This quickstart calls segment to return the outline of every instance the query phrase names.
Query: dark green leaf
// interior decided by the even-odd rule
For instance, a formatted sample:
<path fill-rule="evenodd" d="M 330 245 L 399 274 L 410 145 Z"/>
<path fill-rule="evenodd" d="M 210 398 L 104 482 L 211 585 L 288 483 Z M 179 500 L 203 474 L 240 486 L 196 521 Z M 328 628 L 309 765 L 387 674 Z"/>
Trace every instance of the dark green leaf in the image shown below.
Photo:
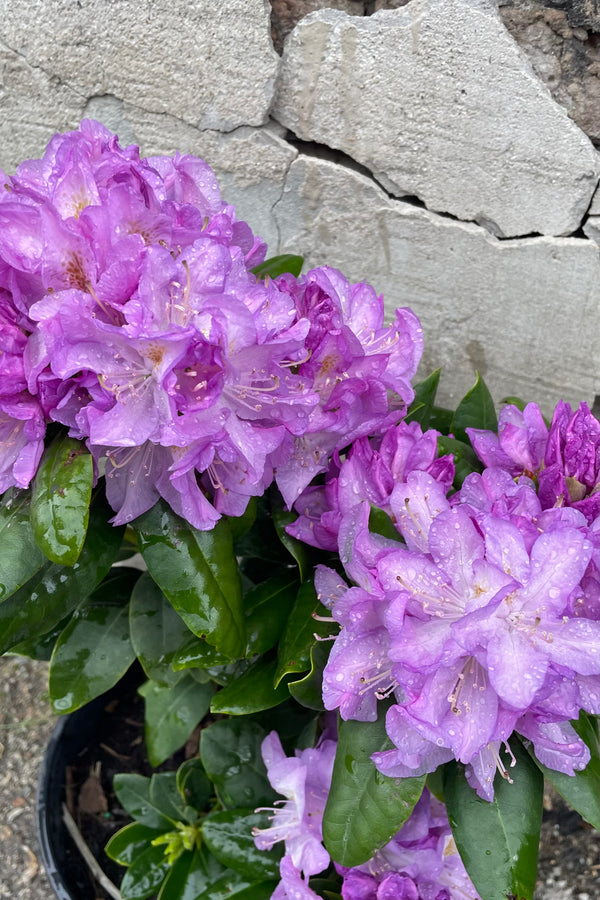
<path fill-rule="evenodd" d="M 376 722 L 341 721 L 331 787 L 323 819 L 323 836 L 325 845 L 334 860 L 343 866 L 357 866 L 369 860 L 376 850 L 388 843 L 411 813 L 422 792 L 425 782 L 425 776 L 403 779 L 387 777 L 378 772 L 370 758 L 374 752 L 392 748 L 385 730 L 385 716 L 381 714 Z"/>
<path fill-rule="evenodd" d="M 71 619 L 71 615 L 67 615 L 48 632 L 32 638 L 28 641 L 24 641 L 14 646 L 10 652 L 31 658 L 36 660 L 49 662 L 58 638 Z"/>
<path fill-rule="evenodd" d="M 315 642 L 310 652 L 310 671 L 300 680 L 288 682 L 289 693 L 300 703 L 304 706 L 314 710 L 324 710 L 322 695 L 323 670 L 328 660 L 331 647 L 331 642 Z"/>
<path fill-rule="evenodd" d="M 208 776 L 214 784 L 221 802 L 228 807 L 246 806 L 255 808 L 262 805 L 267 805 L 273 801 L 274 793 L 268 781 L 261 753 L 261 745 L 266 735 L 264 730 L 252 721 L 234 718 L 221 720 L 202 730 L 200 741 L 200 755 Z"/>
<path fill-rule="evenodd" d="M 122 865 L 129 866 L 142 851 L 149 846 L 151 841 L 162 833 L 159 829 L 150 828 L 136 821 L 125 826 L 113 835 L 105 847 L 105 853 L 112 859 Z"/>
<path fill-rule="evenodd" d="M 92 456 L 80 441 L 61 435 L 44 452 L 33 481 L 31 507 L 31 523 L 36 542 L 45 555 L 53 562 L 64 565 L 73 565 L 77 560 L 83 546 L 88 526 L 89 510 L 94 475 Z"/>
<path fill-rule="evenodd" d="M 326 623 L 318 621 L 313 618 L 313 613 L 325 614 L 325 610 L 318 598 L 312 581 L 307 581 L 302 584 L 298 592 L 295 604 L 289 616 L 279 644 L 278 655 L 278 666 L 276 671 L 275 680 L 277 686 L 287 673 L 307 671 L 311 666 L 310 651 L 315 641 L 315 634 L 327 637 L 330 626 Z"/>
<path fill-rule="evenodd" d="M 465 428 L 487 429 L 496 432 L 498 427 L 498 423 L 493 399 L 485 383 L 477 372 L 475 385 L 471 388 L 460 402 L 454 414 L 450 430 L 456 439 L 463 441 L 469 441 Z"/>
<path fill-rule="evenodd" d="M 259 658 L 245 673 L 226 687 L 216 693 L 211 702 L 211 712 L 228 714 L 233 716 L 249 714 L 271 708 L 289 698 L 289 692 L 285 683 L 281 682 L 274 688 L 274 678 L 277 665 L 277 659 L 269 660 Z"/>
<path fill-rule="evenodd" d="M 177 672 L 183 669 L 208 669 L 218 666 L 225 666 L 229 664 L 229 658 L 220 653 L 212 646 L 205 641 L 190 632 L 189 636 L 179 649 L 174 652 L 171 661 L 172 668 Z"/>
<path fill-rule="evenodd" d="M 191 851 L 184 851 L 174 863 L 163 884 L 157 900 L 200 900 L 206 896 L 205 890 L 209 883 L 222 876 L 224 869 L 206 848 L 201 847 Z"/>
<path fill-rule="evenodd" d="M 406 422 L 417 421 L 424 431 L 431 427 L 430 420 L 437 390 L 439 383 L 441 370 L 438 368 L 426 378 L 414 386 L 415 397 L 407 413 L 406 418 Z"/>
<path fill-rule="evenodd" d="M 158 808 L 154 806 L 150 798 L 150 779 L 137 774 L 119 773 L 114 776 L 113 783 L 114 790 L 123 808 L 139 823 L 151 829 L 162 832 L 172 830 L 174 822 L 164 815 Z"/>
<path fill-rule="evenodd" d="M 511 740 L 511 747 L 516 759 L 516 765 L 510 769 L 512 784 L 497 775 L 494 783 L 495 795 L 492 803 L 481 799 L 466 781 L 463 767 L 453 762 L 445 765 L 444 794 L 454 839 L 463 862 L 474 885 L 484 900 L 504 900 L 512 894 L 521 900 L 532 900 L 536 877 L 539 839 L 542 813 L 543 779 L 539 770 L 519 741 Z"/>
<path fill-rule="evenodd" d="M 48 562 L 25 584 L 0 605 L 0 655 L 16 644 L 49 631 L 85 599 L 108 573 L 118 551 L 124 528 L 111 526 L 108 521 L 111 514 L 103 500 L 92 506 L 85 544 L 78 560 L 71 568 Z"/>
<path fill-rule="evenodd" d="M 579 721 L 572 721 L 573 725 L 590 750 L 591 758 L 585 769 L 572 776 L 547 768 L 536 759 L 538 765 L 544 775 L 571 806 L 588 822 L 600 831 L 600 761 L 597 722 L 582 711 Z M 535 759 L 534 751 L 529 741 L 524 741 L 531 755 Z"/>
<path fill-rule="evenodd" d="M 369 532 L 380 535 L 384 537 L 398 542 L 402 542 L 403 538 L 396 528 L 389 514 L 382 509 L 371 504 L 369 519 Z"/>
<path fill-rule="evenodd" d="M 245 877 L 230 869 L 218 879 L 209 884 L 200 900 L 229 900 L 230 897 L 234 897 L 238 900 L 270 900 L 279 881 L 267 881 L 252 885 Z"/>
<path fill-rule="evenodd" d="M 298 567 L 299 575 L 302 582 L 306 580 L 310 573 L 309 553 L 307 545 L 290 535 L 286 531 L 286 526 L 295 521 L 298 517 L 296 513 L 292 511 L 287 511 L 283 509 L 279 495 L 272 506 L 272 512 L 275 529 L 280 541 L 295 561 Z"/>
<path fill-rule="evenodd" d="M 188 675 L 171 687 L 161 685 L 148 681 L 138 689 L 145 701 L 145 736 L 148 758 L 152 766 L 157 767 L 177 750 L 184 745 L 191 733 L 208 711 L 214 688 L 210 683 L 200 684 Z"/>
<path fill-rule="evenodd" d="M 3 493 L 0 503 L 0 602 L 5 600 L 36 574 L 48 561 L 36 543 L 30 523 L 30 492 L 11 489 Z"/>
<path fill-rule="evenodd" d="M 274 278 L 285 273 L 289 273 L 297 277 L 300 275 L 304 260 L 302 256 L 287 254 L 282 254 L 270 258 L 251 269 L 252 273 L 258 278 L 263 278 L 267 277 Z"/>
<path fill-rule="evenodd" d="M 240 516 L 224 516 L 227 522 L 235 545 L 240 540 L 251 529 L 256 519 L 257 514 L 258 502 L 256 497 L 251 497 L 244 513 Z"/>
<path fill-rule="evenodd" d="M 246 613 L 247 646 L 246 651 L 247 656 L 264 653 L 275 645 L 279 638 L 296 599 L 299 584 L 295 572 L 285 571 L 258 584 L 245 595 L 244 602 Z"/>
<path fill-rule="evenodd" d="M 439 455 L 452 454 L 455 465 L 455 473 L 454 486 L 458 489 L 462 484 L 465 478 L 474 471 L 481 471 L 481 465 L 477 457 L 470 444 L 445 436 L 439 436 L 437 443 Z"/>
<path fill-rule="evenodd" d="M 160 772 L 152 775 L 150 782 L 149 797 L 153 806 L 158 809 L 161 813 L 175 822 L 184 820 L 185 803 L 178 789 L 176 774 L 175 772 Z"/>
<path fill-rule="evenodd" d="M 148 573 L 146 571 L 139 579 L 132 593 L 129 610 L 131 638 L 135 652 L 148 678 L 160 684 L 171 686 L 175 684 L 181 676 L 178 672 L 174 672 L 171 666 L 176 653 L 191 640 L 199 641 L 192 633 Z"/>
<path fill-rule="evenodd" d="M 156 892 L 170 869 L 166 860 L 162 846 L 150 847 L 138 856 L 126 872 L 120 887 L 120 891 L 122 900 L 143 900 Z"/>
<path fill-rule="evenodd" d="M 106 691 L 118 682 L 135 659 L 135 654 L 130 638 L 127 602 L 139 573 L 136 569 L 119 568 L 112 571 L 106 580 L 92 595 L 77 608 L 68 624 L 57 639 L 50 663 L 49 678 L 49 694 L 53 711 L 57 713 L 72 712 Z"/>
<path fill-rule="evenodd" d="M 183 762 L 176 773 L 176 781 L 178 790 L 185 803 L 201 812 L 207 808 L 213 789 L 200 758 L 196 757 Z"/>
<path fill-rule="evenodd" d="M 140 548 L 151 575 L 190 629 L 195 634 L 205 639 L 220 652 L 231 658 L 243 657 L 246 647 L 245 624 L 242 602 L 241 582 L 231 534 L 226 520 L 221 518 L 210 531 L 198 531 L 174 514 L 162 500 L 135 522 L 140 542 Z"/>
<path fill-rule="evenodd" d="M 277 846 L 273 851 L 261 851 L 256 847 L 252 833 L 254 827 L 268 828 L 268 819 L 264 813 L 257 813 L 249 809 L 232 809 L 209 814 L 202 823 L 202 836 L 208 847 L 217 859 L 223 864 L 235 870 L 251 882 L 279 876 L 279 863 L 283 848 Z"/>

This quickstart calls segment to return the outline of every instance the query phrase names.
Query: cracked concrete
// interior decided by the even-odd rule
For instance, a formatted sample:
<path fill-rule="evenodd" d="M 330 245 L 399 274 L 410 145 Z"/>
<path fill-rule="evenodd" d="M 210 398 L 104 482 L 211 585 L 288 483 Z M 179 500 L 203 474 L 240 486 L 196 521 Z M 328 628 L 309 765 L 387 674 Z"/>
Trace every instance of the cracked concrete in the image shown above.
<path fill-rule="evenodd" d="M 386 294 L 387 306 L 410 305 L 422 316 L 426 334 L 424 369 L 444 364 L 443 397 L 450 402 L 471 385 L 475 369 L 484 372 L 496 399 L 508 393 L 541 399 L 547 412 L 561 395 L 575 403 L 600 393 L 600 371 L 590 335 L 597 333 L 599 309 L 600 155 L 549 94 L 486 0 L 374 0 L 332 0 L 333 12 L 318 11 L 299 22 L 281 61 L 270 42 L 268 0 L 194 0 L 183 3 L 85 0 L 85 9 L 62 0 L 49 3 L 0 0 L 0 166 L 10 173 L 21 159 L 39 156 L 53 132 L 75 128 L 82 117 L 97 118 L 120 135 L 121 142 L 139 144 L 144 155 L 185 152 L 205 157 L 218 175 L 223 195 L 268 243 L 270 252 L 304 252 L 308 267 L 325 262 L 339 267 L 353 280 L 367 279 Z M 292 15 L 325 6 L 325 0 L 271 0 L 271 5 Z"/>

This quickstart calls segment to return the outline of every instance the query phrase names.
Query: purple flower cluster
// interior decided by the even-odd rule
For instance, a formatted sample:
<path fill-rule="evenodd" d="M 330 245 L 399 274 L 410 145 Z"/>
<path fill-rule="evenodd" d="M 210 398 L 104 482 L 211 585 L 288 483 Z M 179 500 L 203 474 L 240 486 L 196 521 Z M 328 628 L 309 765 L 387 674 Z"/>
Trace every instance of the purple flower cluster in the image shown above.
<path fill-rule="evenodd" d="M 372 757 L 380 771 L 395 778 L 423 774 L 454 758 L 467 765 L 467 778 L 481 796 L 491 800 L 496 770 L 509 780 L 513 761 L 507 741 L 514 730 L 531 742 L 542 764 L 570 775 L 586 766 L 590 753 L 569 722 L 583 711 L 600 713 L 600 572 L 593 546 L 598 544 L 599 424 L 583 403 L 575 413 L 561 402 L 548 430 L 537 407 L 530 403 L 523 413 L 511 406 L 501 414 L 499 435 L 471 430 L 471 440 L 487 468 L 466 478 L 460 491 L 450 495 L 451 462 L 434 458 L 435 436 L 402 423 L 374 447 L 362 440 L 353 446 L 322 489 L 309 489 L 296 503 L 300 515 L 292 531 L 316 546 L 338 549 L 350 586 L 334 570 L 319 566 L 315 581 L 320 598 L 339 627 L 323 676 L 323 698 L 327 710 L 339 709 L 342 719 L 376 720 L 379 700 L 391 696 L 396 700 L 386 714 L 386 730 L 395 747 Z M 370 502 L 386 510 L 399 533 L 397 542 L 370 530 Z M 391 456 L 402 461 L 394 470 L 384 446 L 406 447 L 409 429 L 413 440 L 410 452 Z"/>
<path fill-rule="evenodd" d="M 391 326 L 383 326 L 383 300 L 366 284 L 351 285 L 338 271 L 324 267 L 298 278 L 257 279 L 250 270 L 264 259 L 266 247 L 221 199 L 215 176 L 205 162 L 191 156 L 140 158 L 137 147 L 120 148 L 117 139 L 98 123 L 85 120 L 77 131 L 53 137 L 42 159 L 22 163 L 13 178 L 0 174 L 0 490 L 27 486 L 37 470 L 48 422 L 59 422 L 90 448 L 99 472 L 105 471 L 108 498 L 116 514 L 115 523 L 127 522 L 152 506 L 160 496 L 197 528 L 210 529 L 221 513 L 241 515 L 252 495 L 261 495 L 274 478 L 290 505 L 317 472 L 326 471 L 331 455 L 355 438 L 381 432 L 398 421 L 414 396 L 410 383 L 423 349 L 419 320 L 408 310 L 398 310 Z"/>
<path fill-rule="evenodd" d="M 299 751 L 292 758 L 285 756 L 276 732 L 272 732 L 263 742 L 262 752 L 271 786 L 284 797 L 271 811 L 271 827 L 255 831 L 254 839 L 258 849 L 269 850 L 279 841 L 285 842 L 285 853 L 280 865 L 281 880 L 273 895 L 274 900 L 314 900 L 318 896 L 309 886 L 309 877 L 327 870 L 331 858 L 322 843 L 322 820 L 329 792 L 337 742 L 324 735 L 317 747 Z M 478 896 L 467 874 L 454 844 L 444 806 L 425 790 L 406 823 L 389 843 L 364 864 L 353 868 L 334 865 L 343 882 L 341 892 L 344 900 L 478 900 Z"/>

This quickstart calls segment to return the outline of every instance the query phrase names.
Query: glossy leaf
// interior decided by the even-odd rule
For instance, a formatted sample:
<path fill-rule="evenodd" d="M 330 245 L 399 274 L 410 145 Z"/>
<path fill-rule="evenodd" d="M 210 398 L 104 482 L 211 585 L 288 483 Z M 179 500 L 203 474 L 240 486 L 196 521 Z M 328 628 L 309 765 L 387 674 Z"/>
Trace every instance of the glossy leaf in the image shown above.
<path fill-rule="evenodd" d="M 92 507 L 85 544 L 77 562 L 71 568 L 48 562 L 25 584 L 0 605 L 0 655 L 20 642 L 49 631 L 88 597 L 109 571 L 119 549 L 124 528 L 111 526 L 108 521 L 112 514 L 103 500 Z"/>
<path fill-rule="evenodd" d="M 162 886 L 157 900 L 198 900 L 205 897 L 205 889 L 210 883 L 223 875 L 224 869 L 206 848 L 202 847 L 191 851 L 184 851 L 172 866 Z"/>
<path fill-rule="evenodd" d="M 152 775 L 150 782 L 149 796 L 152 804 L 155 807 L 167 817 L 175 822 L 184 820 L 185 803 L 178 789 L 176 774 L 175 772 L 160 772 Z"/>
<path fill-rule="evenodd" d="M 277 666 L 277 659 L 267 660 L 259 658 L 247 671 L 229 685 L 216 693 L 211 702 L 211 712 L 233 715 L 245 715 L 271 708 L 289 698 L 289 691 L 284 681 L 279 682 L 277 688 L 273 686 L 275 673 Z"/>
<path fill-rule="evenodd" d="M 251 269 L 252 273 L 258 278 L 263 278 L 267 277 L 274 278 L 285 273 L 290 273 L 296 277 L 300 275 L 304 260 L 302 256 L 290 254 L 282 254 L 270 258 L 261 263 Z"/>
<path fill-rule="evenodd" d="M 197 641 L 181 618 L 148 573 L 143 573 L 134 587 L 129 608 L 131 639 L 136 654 L 148 678 L 158 683 L 171 686 L 175 684 L 181 676 L 170 667 L 176 654 L 190 639 Z"/>
<path fill-rule="evenodd" d="M 92 595 L 77 608 L 68 624 L 57 639 L 50 663 L 49 678 L 49 690 L 51 705 L 55 713 L 67 713 L 78 709 L 116 684 L 125 673 L 135 659 L 135 652 L 131 643 L 129 631 L 129 617 L 127 603 L 133 586 L 139 575 L 139 570 L 119 568 L 114 570 L 107 579 Z"/>
<path fill-rule="evenodd" d="M 124 866 L 129 866 L 138 855 L 150 844 L 153 839 L 161 834 L 160 830 L 150 828 L 137 822 L 132 822 L 121 829 L 113 835 L 105 846 L 104 851 L 111 859 Z"/>
<path fill-rule="evenodd" d="M 210 531 L 198 531 L 176 516 L 162 500 L 134 523 L 138 534 L 141 552 L 152 576 L 192 632 L 205 639 L 220 652 L 231 658 L 238 658 L 244 655 L 246 645 L 245 626 L 240 577 L 231 534 L 226 520 L 221 518 Z"/>
<path fill-rule="evenodd" d="M 208 805 L 213 789 L 200 758 L 194 757 L 181 764 L 176 774 L 176 782 L 178 791 L 185 803 L 199 811 L 203 811 Z"/>
<path fill-rule="evenodd" d="M 286 526 L 297 520 L 297 514 L 292 511 L 287 511 L 283 509 L 281 505 L 273 504 L 272 511 L 273 521 L 277 535 L 280 541 L 297 564 L 300 578 L 302 582 L 306 580 L 310 573 L 310 566 L 308 546 L 301 541 L 285 532 Z"/>
<path fill-rule="evenodd" d="M 590 750 L 591 758 L 585 769 L 572 776 L 550 769 L 541 764 L 535 757 L 533 748 L 527 740 L 524 743 L 545 777 L 551 782 L 568 803 L 572 807 L 591 825 L 600 831 L 600 761 L 597 722 L 582 711 L 579 721 L 571 722 Z"/>
<path fill-rule="evenodd" d="M 378 772 L 369 757 L 375 752 L 391 748 L 385 729 L 385 716 L 381 715 L 376 722 L 340 721 L 338 742 L 330 792 L 323 819 L 323 836 L 325 845 L 334 860 L 344 866 L 357 866 L 369 860 L 376 850 L 386 845 L 410 815 L 422 792 L 425 782 L 425 776 L 403 779 L 387 777 Z"/>
<path fill-rule="evenodd" d="M 300 703 L 307 708 L 320 711 L 325 709 L 322 698 L 322 689 L 323 671 L 328 660 L 331 647 L 331 642 L 315 642 L 310 652 L 310 671 L 301 679 L 289 682 L 287 686 L 290 694 Z"/>
<path fill-rule="evenodd" d="M 155 894 L 169 870 L 169 866 L 166 860 L 162 846 L 150 847 L 141 853 L 127 870 L 121 883 L 120 890 L 122 900 L 143 900 Z"/>
<path fill-rule="evenodd" d="M 30 523 L 30 492 L 11 489 L 3 494 L 0 500 L 0 603 L 10 596 L 31 578 L 48 562 L 36 543 Z"/>
<path fill-rule="evenodd" d="M 511 747 L 516 759 L 516 765 L 509 770 L 514 783 L 510 783 L 497 775 L 494 783 L 495 795 L 492 802 L 481 799 L 467 783 L 462 765 L 452 762 L 445 765 L 444 794 L 455 843 L 469 875 L 483 900 L 503 900 L 513 895 L 522 900 L 532 900 L 536 879 L 538 848 L 542 813 L 543 779 L 541 773 L 519 741 L 511 740 Z"/>
<path fill-rule="evenodd" d="M 283 848 L 279 846 L 270 851 L 259 850 L 255 845 L 252 833 L 254 827 L 268 828 L 268 819 L 264 813 L 257 813 L 250 809 L 232 809 L 209 814 L 203 821 L 201 830 L 204 841 L 216 858 L 223 864 L 235 870 L 250 881 L 258 881 L 279 876 L 279 861 L 282 855 Z"/>
<path fill-rule="evenodd" d="M 224 666 L 229 664 L 229 659 L 204 640 L 189 631 L 189 636 L 178 650 L 174 651 L 171 661 L 172 668 L 177 672 L 183 669 L 208 669 L 217 666 Z"/>
<path fill-rule="evenodd" d="M 234 897 L 238 900 L 270 900 L 279 881 L 268 881 L 252 884 L 245 878 L 237 872 L 231 870 L 209 885 L 202 896 L 202 900 L 229 900 L 230 897 Z"/>
<path fill-rule="evenodd" d="M 123 808 L 140 824 L 148 828 L 162 832 L 171 830 L 173 826 L 173 821 L 162 813 L 152 802 L 150 798 L 150 779 L 138 774 L 128 773 L 119 773 L 114 776 L 113 787 L 119 801 Z"/>
<path fill-rule="evenodd" d="M 477 372 L 475 385 L 471 388 L 460 402 L 454 413 L 450 430 L 456 439 L 463 441 L 469 441 L 465 428 L 470 427 L 480 429 L 487 429 L 496 432 L 498 427 L 498 423 L 493 399 L 483 379 Z"/>
<path fill-rule="evenodd" d="M 148 681 L 138 689 L 145 701 L 145 737 L 149 761 L 153 767 L 157 767 L 177 750 L 184 745 L 191 733 L 208 711 L 214 688 L 210 683 L 200 684 L 188 675 L 171 687 L 161 685 Z"/>
<path fill-rule="evenodd" d="M 287 673 L 304 672 L 310 669 L 310 651 L 316 639 L 314 635 L 327 636 L 330 626 L 326 623 L 318 621 L 313 618 L 313 613 L 325 614 L 325 609 L 318 598 L 312 581 L 307 581 L 302 584 L 298 592 L 294 606 L 288 618 L 278 649 L 278 664 L 275 676 L 275 682 L 277 686 Z"/>
<path fill-rule="evenodd" d="M 200 741 L 200 757 L 223 805 L 230 808 L 244 806 L 254 808 L 272 803 L 274 794 L 266 775 L 266 769 L 261 756 L 261 745 L 267 733 L 260 726 L 251 721 L 240 719 L 222 719 L 202 730 Z"/>
<path fill-rule="evenodd" d="M 369 532 L 380 535 L 386 538 L 399 542 L 403 541 L 402 536 L 395 526 L 389 514 L 382 509 L 371 504 L 369 519 Z"/>
<path fill-rule="evenodd" d="M 264 653 L 273 647 L 279 639 L 295 601 L 299 585 L 296 574 L 288 570 L 263 581 L 247 592 L 244 598 L 246 617 L 247 645 L 246 656 Z"/>
<path fill-rule="evenodd" d="M 432 411 L 440 379 L 441 369 L 438 368 L 426 378 L 414 386 L 415 396 L 413 402 L 409 408 L 406 417 L 406 422 L 416 421 L 420 424 L 423 430 L 432 427 L 430 423 Z"/>
<path fill-rule="evenodd" d="M 44 452 L 33 481 L 31 507 L 31 523 L 36 542 L 45 555 L 53 562 L 65 565 L 73 565 L 77 560 L 83 546 L 88 526 L 89 510 L 94 475 L 92 457 L 81 441 L 61 435 Z"/>

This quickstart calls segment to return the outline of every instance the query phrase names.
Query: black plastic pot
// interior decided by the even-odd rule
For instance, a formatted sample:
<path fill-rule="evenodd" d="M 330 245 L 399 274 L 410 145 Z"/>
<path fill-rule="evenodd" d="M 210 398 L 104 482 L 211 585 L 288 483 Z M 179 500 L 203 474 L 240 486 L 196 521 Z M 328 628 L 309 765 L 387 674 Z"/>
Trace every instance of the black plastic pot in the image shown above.
<path fill-rule="evenodd" d="M 67 767 L 85 747 L 97 726 L 106 702 L 106 696 L 101 696 L 81 709 L 61 718 L 55 728 L 48 744 L 41 768 L 36 804 L 36 817 L 41 856 L 49 880 L 58 900 L 87 900 L 94 896 L 92 883 L 83 866 L 73 864 L 73 860 L 78 860 L 78 852 L 62 820 L 62 805 L 65 800 L 65 773 Z"/>

